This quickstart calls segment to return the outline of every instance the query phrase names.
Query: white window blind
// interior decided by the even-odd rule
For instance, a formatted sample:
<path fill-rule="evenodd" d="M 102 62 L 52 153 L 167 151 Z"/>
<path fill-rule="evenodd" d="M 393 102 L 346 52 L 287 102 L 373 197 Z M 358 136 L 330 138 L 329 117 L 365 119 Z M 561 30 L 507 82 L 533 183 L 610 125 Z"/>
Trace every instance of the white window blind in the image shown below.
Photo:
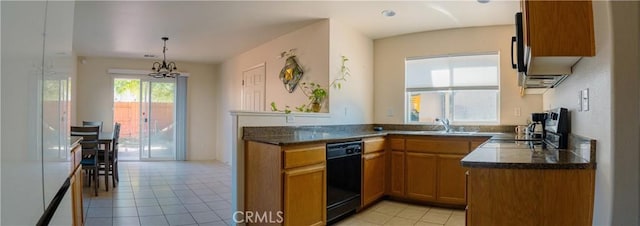
<path fill-rule="evenodd" d="M 496 52 L 491 54 L 484 54 L 460 56 L 450 56 L 423 58 L 411 58 L 406 60 L 406 79 L 407 123 L 434 123 L 435 118 L 447 118 L 456 124 L 499 124 L 498 112 L 499 106 L 499 56 Z"/>

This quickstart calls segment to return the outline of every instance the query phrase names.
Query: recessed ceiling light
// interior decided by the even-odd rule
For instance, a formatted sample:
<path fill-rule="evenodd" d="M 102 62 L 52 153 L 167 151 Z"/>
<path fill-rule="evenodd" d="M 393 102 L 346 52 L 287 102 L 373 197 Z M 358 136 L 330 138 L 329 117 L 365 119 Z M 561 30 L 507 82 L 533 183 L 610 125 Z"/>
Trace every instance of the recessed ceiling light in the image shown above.
<path fill-rule="evenodd" d="M 484 4 L 488 3 L 491 1 L 489 0 L 477 0 L 477 2 Z"/>
<path fill-rule="evenodd" d="M 392 10 L 384 10 L 380 13 L 384 16 L 387 17 L 392 17 L 396 15 L 396 12 Z"/>

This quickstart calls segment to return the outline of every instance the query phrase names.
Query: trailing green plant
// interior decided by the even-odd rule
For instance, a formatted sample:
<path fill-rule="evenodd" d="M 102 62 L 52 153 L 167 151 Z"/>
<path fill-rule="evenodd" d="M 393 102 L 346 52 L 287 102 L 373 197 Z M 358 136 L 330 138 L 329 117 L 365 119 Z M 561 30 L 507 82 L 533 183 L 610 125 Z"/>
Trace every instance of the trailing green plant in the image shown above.
<path fill-rule="evenodd" d="M 321 105 L 325 101 L 328 94 L 328 89 L 324 88 L 319 84 L 312 82 L 309 83 L 303 82 L 300 87 L 304 95 L 308 97 L 310 103 L 304 104 L 298 107 L 294 107 L 296 111 L 303 112 L 313 112 L 312 106 L 314 105 Z M 340 76 L 332 81 L 329 86 L 339 90 L 342 86 L 342 82 L 346 82 L 348 77 L 350 76 L 350 69 L 346 66 L 346 62 L 350 59 L 344 56 L 341 56 Z M 276 106 L 275 102 L 271 102 L 271 110 L 276 111 L 290 113 L 291 111 L 288 106 L 285 106 L 285 109 L 281 111 Z"/>
<path fill-rule="evenodd" d="M 350 69 L 344 64 L 349 60 L 347 57 L 343 56 L 341 56 L 341 60 L 340 77 L 334 79 L 330 85 L 330 86 L 334 88 L 341 89 L 341 85 L 343 85 L 339 82 L 345 82 L 347 81 L 347 77 L 350 76 Z"/>
<path fill-rule="evenodd" d="M 270 107 L 271 105 L 271 110 L 275 112 L 285 112 L 283 113 L 287 114 L 291 113 L 290 106 L 286 105 L 284 110 L 279 110 L 277 107 L 275 102 L 271 102 Z"/>

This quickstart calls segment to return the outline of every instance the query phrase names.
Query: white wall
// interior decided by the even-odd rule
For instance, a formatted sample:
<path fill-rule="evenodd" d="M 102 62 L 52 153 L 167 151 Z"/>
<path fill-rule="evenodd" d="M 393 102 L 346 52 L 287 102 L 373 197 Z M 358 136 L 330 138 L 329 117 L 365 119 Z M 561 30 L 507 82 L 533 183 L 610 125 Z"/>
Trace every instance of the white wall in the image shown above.
<path fill-rule="evenodd" d="M 405 110 L 405 92 L 404 88 L 405 80 L 405 59 L 409 57 L 488 52 L 494 52 L 499 51 L 500 57 L 500 125 L 524 125 L 530 117 L 530 113 L 542 111 L 542 95 L 527 95 L 520 98 L 517 80 L 516 71 L 511 68 L 510 41 L 515 32 L 514 25 L 478 27 L 422 32 L 375 40 L 374 45 L 374 89 L 375 115 L 373 120 L 377 123 L 391 123 L 400 124 L 404 123 Z M 515 116 L 514 110 L 518 106 L 521 110 L 520 116 Z M 392 112 L 392 116 L 387 115 Z"/>
<path fill-rule="evenodd" d="M 63 101 L 52 95 L 43 96 L 43 86 L 55 92 L 60 91 L 56 85 L 72 73 L 72 66 L 68 62 L 72 61 L 71 50 L 74 2 L 2 2 L 2 62 L 1 83 L 3 92 L 1 122 L 2 138 L 5 142 L 1 144 L 2 157 L 0 166 L 2 182 L 0 224 L 5 225 L 32 225 L 36 223 L 53 197 L 53 193 L 59 189 L 69 174 L 69 163 L 63 158 L 50 159 L 52 145 L 48 145 L 43 148 L 43 144 L 59 145 L 60 138 L 65 138 L 59 132 L 67 127 L 60 123 L 60 110 L 46 111 L 47 107 L 56 106 Z M 64 197 L 52 224 L 67 225 L 71 223 L 70 199 L 68 195 Z M 48 119 L 57 123 L 44 124 Z M 44 81 L 51 81 L 49 86 L 44 86 Z M 60 154 L 57 148 L 54 153 Z"/>
<path fill-rule="evenodd" d="M 216 155 L 215 142 L 217 124 L 215 120 L 216 116 L 216 97 L 214 86 L 216 66 L 209 64 L 182 62 L 176 62 L 180 71 L 191 74 L 188 79 L 187 106 L 187 160 L 214 160 Z M 74 124 L 79 125 L 84 120 L 90 121 L 95 120 L 103 121 L 105 125 L 113 125 L 113 75 L 108 75 L 107 70 L 112 68 L 125 69 L 148 70 L 153 61 L 149 60 L 126 59 L 120 58 L 84 57 L 80 56 L 78 64 L 77 86 L 77 100 L 76 120 Z M 84 58 L 85 64 L 81 63 Z"/>
<path fill-rule="evenodd" d="M 241 54 L 226 61 L 220 66 L 220 76 L 216 82 L 218 91 L 215 96 L 220 97 L 220 108 L 218 112 L 219 135 L 216 150 L 222 150 L 216 158 L 230 163 L 234 140 L 230 132 L 232 127 L 230 110 L 241 110 L 241 93 L 242 71 L 262 63 L 266 65 L 266 109 L 270 112 L 269 105 L 274 100 L 281 109 L 284 105 L 297 106 L 308 103 L 307 97 L 298 89 L 291 94 L 286 91 L 278 77 L 280 71 L 284 64 L 284 60 L 277 57 L 281 52 L 296 48 L 296 54 L 305 71 L 302 81 L 313 82 L 320 82 L 323 87 L 328 87 L 330 81 L 339 76 L 342 54 L 350 59 L 346 64 L 351 69 L 351 75 L 340 90 L 329 88 L 329 104 L 324 106 L 322 112 L 329 112 L 330 117 L 323 117 L 302 123 L 287 123 L 283 120 L 277 120 L 270 116 L 262 121 L 264 126 L 315 124 L 360 124 L 373 122 L 373 66 L 373 43 L 370 39 L 335 20 L 326 19 L 284 35 Z"/>
<path fill-rule="evenodd" d="M 597 161 L 594 215 L 594 225 L 639 225 L 638 209 L 639 173 L 638 162 L 640 145 L 637 137 L 640 137 L 638 115 L 640 115 L 640 103 L 638 87 L 638 51 L 639 9 L 638 2 L 615 2 L 593 1 L 596 48 L 596 57 L 584 57 L 573 69 L 575 71 L 560 86 L 545 93 L 543 100 L 545 109 L 556 107 L 567 107 L 571 113 L 572 133 L 589 137 L 597 140 Z M 589 88 L 590 102 L 590 111 L 578 112 L 578 90 Z"/>

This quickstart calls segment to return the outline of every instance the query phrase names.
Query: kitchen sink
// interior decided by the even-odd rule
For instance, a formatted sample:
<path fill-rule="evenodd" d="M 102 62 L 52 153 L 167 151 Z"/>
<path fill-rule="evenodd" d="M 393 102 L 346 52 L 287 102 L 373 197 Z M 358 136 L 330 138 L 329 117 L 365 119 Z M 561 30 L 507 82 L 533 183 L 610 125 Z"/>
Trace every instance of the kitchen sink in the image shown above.
<path fill-rule="evenodd" d="M 452 131 L 448 132 L 444 131 L 437 131 L 441 134 L 458 134 L 465 135 L 477 133 L 478 132 L 474 132 L 458 131 Z"/>

